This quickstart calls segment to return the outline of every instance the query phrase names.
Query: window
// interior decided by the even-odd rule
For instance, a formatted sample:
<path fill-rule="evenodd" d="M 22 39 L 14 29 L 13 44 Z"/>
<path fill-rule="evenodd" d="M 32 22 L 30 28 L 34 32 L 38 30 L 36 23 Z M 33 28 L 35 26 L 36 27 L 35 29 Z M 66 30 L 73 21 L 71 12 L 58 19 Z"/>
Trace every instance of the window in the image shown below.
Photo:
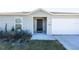
<path fill-rule="evenodd" d="M 22 29 L 22 19 L 23 18 L 19 17 L 15 19 L 15 28 L 16 30 L 21 29 Z"/>
<path fill-rule="evenodd" d="M 22 25 L 20 24 L 16 24 L 16 29 L 21 29 Z"/>
<path fill-rule="evenodd" d="M 21 23 L 21 19 L 19 18 L 18 18 L 14 21 L 17 23 Z"/>

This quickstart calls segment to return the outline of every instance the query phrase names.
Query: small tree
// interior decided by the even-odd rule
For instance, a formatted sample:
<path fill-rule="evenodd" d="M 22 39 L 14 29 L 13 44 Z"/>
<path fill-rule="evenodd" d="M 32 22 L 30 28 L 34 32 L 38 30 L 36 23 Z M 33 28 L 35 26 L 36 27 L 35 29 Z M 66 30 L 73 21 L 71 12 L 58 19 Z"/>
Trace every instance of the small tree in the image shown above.
<path fill-rule="evenodd" d="M 0 39 L 4 38 L 3 37 L 3 31 L 0 31 Z"/>
<path fill-rule="evenodd" d="M 5 24 L 5 32 L 7 32 L 7 24 Z"/>

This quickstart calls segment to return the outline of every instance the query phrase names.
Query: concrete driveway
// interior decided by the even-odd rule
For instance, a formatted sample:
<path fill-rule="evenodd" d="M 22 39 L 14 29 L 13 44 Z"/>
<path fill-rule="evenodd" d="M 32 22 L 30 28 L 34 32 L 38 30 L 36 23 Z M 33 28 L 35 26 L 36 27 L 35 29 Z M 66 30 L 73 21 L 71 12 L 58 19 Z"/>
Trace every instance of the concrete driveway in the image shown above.
<path fill-rule="evenodd" d="M 61 45 L 62 43 L 64 47 L 69 50 L 79 50 L 79 35 L 58 35 L 54 37 L 61 43 Z"/>

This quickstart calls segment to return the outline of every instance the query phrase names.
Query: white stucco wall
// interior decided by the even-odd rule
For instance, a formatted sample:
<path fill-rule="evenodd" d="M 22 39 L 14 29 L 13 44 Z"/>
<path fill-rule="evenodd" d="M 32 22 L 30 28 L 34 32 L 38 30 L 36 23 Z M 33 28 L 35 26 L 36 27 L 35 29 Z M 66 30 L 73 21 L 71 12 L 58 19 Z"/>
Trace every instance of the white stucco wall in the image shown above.
<path fill-rule="evenodd" d="M 50 17 L 47 17 L 47 34 L 52 35 L 52 17 L 48 16 Z"/>
<path fill-rule="evenodd" d="M 5 30 L 5 24 L 7 24 L 7 29 L 10 30 L 11 30 L 14 25 L 15 28 L 15 18 L 20 17 L 22 18 L 22 29 L 24 30 L 28 30 L 33 33 L 33 25 L 32 27 L 33 23 L 33 22 L 30 16 L 0 16 L 0 29 Z"/>
<path fill-rule="evenodd" d="M 24 16 L 23 19 L 23 30 L 27 30 L 31 32 L 33 35 L 33 20 L 31 16 Z"/>
<path fill-rule="evenodd" d="M 4 30 L 5 28 L 5 24 L 7 24 L 7 29 L 10 30 L 14 24 L 14 17 L 12 16 L 0 16 L 0 29 Z"/>
<path fill-rule="evenodd" d="M 52 28 L 53 34 L 79 34 L 79 16 L 75 15 L 71 16 L 73 15 L 69 16 L 63 16 L 65 15 L 58 16 L 54 15 L 52 21 Z"/>

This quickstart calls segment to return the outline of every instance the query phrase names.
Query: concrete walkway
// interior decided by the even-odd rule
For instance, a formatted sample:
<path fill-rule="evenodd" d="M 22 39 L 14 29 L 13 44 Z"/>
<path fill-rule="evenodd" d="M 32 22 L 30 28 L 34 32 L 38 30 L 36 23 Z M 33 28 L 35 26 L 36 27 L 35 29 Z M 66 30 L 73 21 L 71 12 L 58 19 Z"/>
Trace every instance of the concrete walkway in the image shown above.
<path fill-rule="evenodd" d="M 40 33 L 36 33 L 35 35 L 34 33 L 31 39 L 34 40 L 55 40 L 55 37 L 51 35 L 47 35 L 43 33 L 42 34 Z"/>
<path fill-rule="evenodd" d="M 55 39 L 56 37 L 58 41 L 62 44 L 63 44 L 63 46 L 67 48 L 69 50 L 79 50 L 79 35 L 58 35 L 60 36 L 55 36 Z"/>

